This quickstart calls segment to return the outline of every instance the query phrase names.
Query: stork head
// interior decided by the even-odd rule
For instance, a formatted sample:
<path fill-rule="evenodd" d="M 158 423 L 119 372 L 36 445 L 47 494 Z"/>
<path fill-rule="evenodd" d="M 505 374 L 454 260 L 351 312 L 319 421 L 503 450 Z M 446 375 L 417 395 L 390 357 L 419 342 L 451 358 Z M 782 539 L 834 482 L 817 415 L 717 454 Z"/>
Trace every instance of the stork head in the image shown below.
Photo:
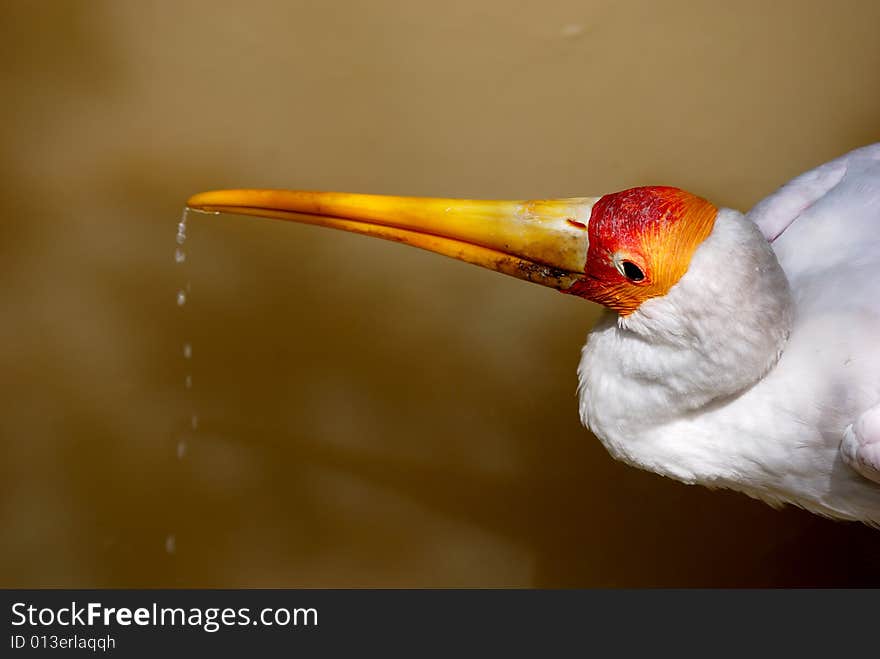
<path fill-rule="evenodd" d="M 712 230 L 717 210 L 711 203 L 677 188 L 665 187 L 639 187 L 603 196 L 593 206 L 588 228 L 589 242 L 584 277 L 575 282 L 568 292 L 602 304 L 624 315 L 632 313 L 647 299 L 665 295 L 687 270 L 693 253 Z"/>
<path fill-rule="evenodd" d="M 327 192 L 271 190 L 225 190 L 200 193 L 189 199 L 188 206 L 198 210 L 228 212 L 297 221 L 375 236 L 416 246 L 543 285 L 605 305 L 624 316 L 634 312 L 646 299 L 665 295 L 685 273 L 695 250 L 711 231 L 718 210 L 707 201 L 679 189 L 667 187 L 639 187 L 599 197 L 521 201 L 498 201 L 403 197 Z"/>

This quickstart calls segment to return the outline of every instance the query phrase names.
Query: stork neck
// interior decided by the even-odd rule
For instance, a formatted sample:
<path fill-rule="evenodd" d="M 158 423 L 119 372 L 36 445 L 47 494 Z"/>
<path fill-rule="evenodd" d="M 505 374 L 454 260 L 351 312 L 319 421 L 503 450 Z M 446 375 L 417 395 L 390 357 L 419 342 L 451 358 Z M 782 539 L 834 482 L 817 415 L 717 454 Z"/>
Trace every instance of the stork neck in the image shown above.
<path fill-rule="evenodd" d="M 623 432 L 635 432 L 639 427 L 652 426 L 700 408 L 720 398 L 740 393 L 762 378 L 779 360 L 791 329 L 794 305 L 788 282 L 771 247 L 755 225 L 736 210 L 721 209 L 711 233 L 696 250 L 688 270 L 665 296 L 648 299 L 630 316 L 610 316 L 592 332 L 585 347 L 579 371 L 582 419 L 600 437 Z"/>

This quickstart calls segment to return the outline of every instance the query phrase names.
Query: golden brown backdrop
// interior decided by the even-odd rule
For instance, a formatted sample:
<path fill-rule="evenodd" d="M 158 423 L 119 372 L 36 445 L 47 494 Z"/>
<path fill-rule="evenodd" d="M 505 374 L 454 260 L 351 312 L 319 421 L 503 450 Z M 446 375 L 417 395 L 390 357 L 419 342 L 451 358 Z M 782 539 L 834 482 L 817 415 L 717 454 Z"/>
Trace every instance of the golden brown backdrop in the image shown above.
<path fill-rule="evenodd" d="M 852 148 L 880 139 L 880 4 L 873 2 L 550 1 L 524 4 L 491 0 L 321 2 L 2 1 L 0 203 L 3 221 L 0 423 L 0 586 L 405 586 L 880 585 L 880 531 L 822 520 L 791 508 L 780 513 L 740 495 L 689 487 L 616 464 L 578 423 L 575 395 L 577 354 L 598 309 L 591 304 L 409 248 L 297 225 L 234 217 L 191 217 L 185 264 L 173 262 L 175 227 L 186 196 L 201 189 L 232 186 L 293 187 L 420 195 L 538 197 L 599 194 L 639 184 L 671 183 L 743 210 L 793 176 Z M 174 296 L 190 282 L 189 300 L 181 308 Z"/>

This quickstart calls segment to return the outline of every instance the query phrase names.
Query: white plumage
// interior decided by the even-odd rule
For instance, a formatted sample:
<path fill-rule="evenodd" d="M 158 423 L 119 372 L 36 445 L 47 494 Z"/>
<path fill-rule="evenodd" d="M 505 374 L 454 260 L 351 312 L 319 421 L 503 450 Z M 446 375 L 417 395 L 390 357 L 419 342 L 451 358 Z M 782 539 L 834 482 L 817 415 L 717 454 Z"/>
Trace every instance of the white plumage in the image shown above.
<path fill-rule="evenodd" d="M 610 312 L 589 336 L 579 367 L 581 418 L 615 457 L 634 465 L 686 482 L 738 490 L 774 505 L 790 502 L 827 517 L 880 523 L 880 144 L 859 149 L 794 179 L 743 216 L 734 210 L 720 210 L 710 236 L 697 248 L 687 272 L 665 296 L 649 299 L 627 317 Z"/>

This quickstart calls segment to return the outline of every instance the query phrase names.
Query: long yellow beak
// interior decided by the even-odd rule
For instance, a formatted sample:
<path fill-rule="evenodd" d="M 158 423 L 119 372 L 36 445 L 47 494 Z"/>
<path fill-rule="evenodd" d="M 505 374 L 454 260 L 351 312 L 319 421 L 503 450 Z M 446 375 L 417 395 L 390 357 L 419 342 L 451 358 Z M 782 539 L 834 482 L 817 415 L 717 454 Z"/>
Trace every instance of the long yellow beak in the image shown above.
<path fill-rule="evenodd" d="M 583 275 L 587 256 L 588 239 L 587 228 L 592 207 L 599 198 L 577 198 L 553 200 L 507 201 L 404 197 L 327 192 L 272 190 L 222 190 L 195 194 L 186 205 L 195 209 L 281 219 L 334 228 L 404 243 L 564 291 Z"/>

